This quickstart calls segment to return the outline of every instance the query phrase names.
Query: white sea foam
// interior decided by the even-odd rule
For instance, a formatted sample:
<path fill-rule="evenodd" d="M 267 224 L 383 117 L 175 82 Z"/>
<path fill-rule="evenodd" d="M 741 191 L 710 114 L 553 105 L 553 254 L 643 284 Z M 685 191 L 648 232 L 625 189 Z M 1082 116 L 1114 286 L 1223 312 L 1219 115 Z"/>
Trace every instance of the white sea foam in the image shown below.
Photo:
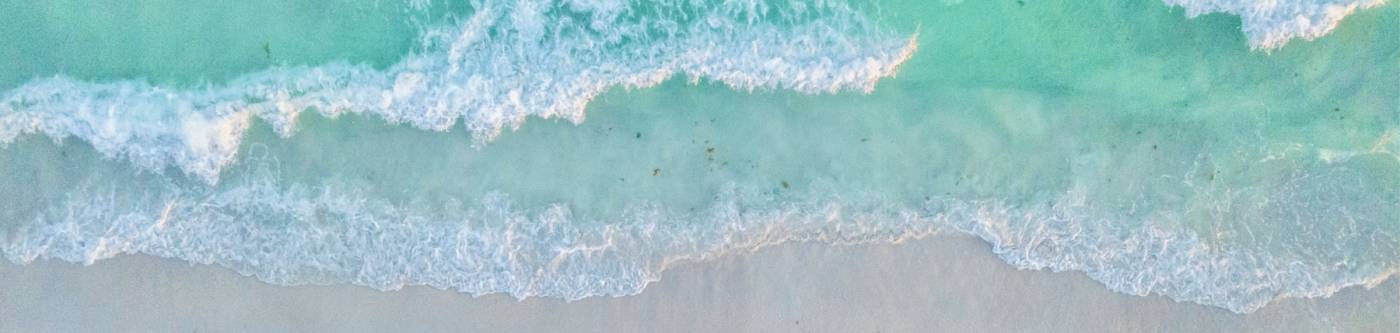
<path fill-rule="evenodd" d="M 141 81 L 86 82 L 62 76 L 37 80 L 0 95 L 0 146 L 32 132 L 56 138 L 74 137 L 91 143 L 109 157 L 123 157 L 154 171 L 172 166 L 214 184 L 221 169 L 234 159 L 245 128 L 254 116 L 269 122 L 283 135 L 290 135 L 300 113 L 311 108 L 331 117 L 343 113 L 368 113 L 424 129 L 448 130 L 460 120 L 479 142 L 489 141 L 505 129 L 519 127 L 529 116 L 583 121 L 587 102 L 611 87 L 639 88 L 653 86 L 675 74 L 721 82 L 737 89 L 784 88 L 806 93 L 829 93 L 844 90 L 871 91 L 878 80 L 892 75 L 915 51 L 914 39 L 878 31 L 861 12 L 842 2 L 633 1 L 623 0 L 546 2 L 501 0 L 481 2 L 474 14 L 454 24 L 425 30 L 423 50 L 382 71 L 363 65 L 335 63 L 312 67 L 276 68 L 245 75 L 222 85 L 195 89 L 160 88 Z M 1357 10 L 1382 5 L 1385 0 L 1283 0 L 1279 1 L 1165 0 L 1169 4 L 1186 8 L 1189 15 L 1220 12 L 1241 16 L 1252 47 L 1276 49 L 1292 38 L 1314 39 L 1331 31 L 1343 17 Z"/>
<path fill-rule="evenodd" d="M 204 186 L 184 187 L 168 184 L 162 189 L 142 191 L 99 181 L 82 186 L 10 235 L 0 250 L 10 260 L 24 264 L 43 257 L 88 263 L 121 254 L 138 253 L 224 266 L 273 284 L 349 283 L 387 290 L 418 284 L 473 294 L 508 293 L 520 298 L 539 296 L 572 299 L 636 294 L 676 262 L 704 260 L 790 241 L 812 240 L 839 243 L 896 242 L 943 232 L 967 233 L 985 239 L 1005 261 L 1022 268 L 1082 271 L 1114 290 L 1135 295 L 1157 294 L 1248 313 L 1280 297 L 1324 297 L 1346 286 L 1378 284 L 1400 268 L 1400 237 L 1382 224 L 1364 223 L 1320 231 L 1308 227 L 1379 203 L 1364 201 L 1320 209 L 1325 203 L 1307 203 L 1314 193 L 1260 192 L 1298 220 L 1260 218 L 1289 225 L 1285 236 L 1247 235 L 1268 241 L 1211 241 L 1159 214 L 1140 224 L 1094 208 L 1080 185 L 1043 204 L 1016 207 L 997 200 L 970 201 L 936 196 L 915 207 L 894 206 L 881 196 L 834 192 L 834 187 L 818 184 L 808 193 L 777 198 L 769 192 L 728 185 L 700 212 L 677 212 L 654 203 L 638 202 L 617 220 L 597 221 L 576 217 L 568 206 L 520 207 L 502 193 L 492 193 L 474 202 L 386 202 L 352 185 L 301 186 L 278 180 L 275 165 L 260 163 L 245 177 L 217 192 Z M 1230 220 L 1229 207 L 1212 212 Z M 1318 177 L 1319 185 L 1342 180 Z M 1228 227 L 1220 233 L 1253 231 Z"/>
<path fill-rule="evenodd" d="M 529 116 L 583 121 L 587 102 L 611 87 L 639 88 L 653 86 L 679 73 L 695 80 L 714 80 L 742 90 L 781 88 L 806 93 L 832 93 L 843 90 L 872 91 L 877 80 L 890 76 L 915 50 L 914 38 L 877 31 L 859 11 L 839 1 L 804 2 L 660 1 L 605 0 L 601 1 L 482 1 L 472 15 L 455 24 L 425 30 L 423 50 L 382 71 L 362 65 L 330 64 L 315 67 L 277 68 L 242 76 L 220 86 L 197 89 L 172 89 L 134 81 L 100 83 L 84 82 L 62 76 L 34 81 L 0 96 L 0 144 L 28 133 L 42 133 L 55 138 L 75 137 L 91 143 L 109 157 L 123 157 L 152 170 L 171 165 L 214 184 L 221 168 L 232 162 L 247 124 L 254 116 L 270 122 L 281 134 L 290 135 L 299 112 L 311 109 L 332 117 L 345 112 L 374 114 L 395 123 L 406 123 L 422 129 L 447 130 L 461 121 L 480 143 L 491 140 L 506 128 L 517 128 Z"/>
<path fill-rule="evenodd" d="M 1209 241 L 1179 223 L 1181 216 L 1124 217 L 1086 207 L 1083 188 L 1071 189 L 1046 205 L 1018 206 L 995 200 L 932 198 L 919 207 L 897 207 L 876 196 L 815 191 L 790 202 L 735 186 L 719 193 L 702 213 L 682 213 L 642 201 L 617 220 L 591 222 L 575 216 L 567 206 L 519 207 L 502 193 L 467 203 L 424 204 L 387 202 L 351 185 L 313 187 L 283 184 L 274 173 L 257 172 L 238 183 L 215 188 L 171 186 L 144 192 L 98 182 L 74 191 L 5 239 L 3 254 L 16 263 L 47 257 L 86 263 L 124 253 L 141 253 L 224 266 L 275 284 L 350 283 L 385 289 L 419 284 L 477 294 L 505 292 L 519 297 L 540 296 L 570 298 L 637 293 L 675 261 L 698 260 L 794 240 L 842 242 L 897 241 L 942 232 L 964 232 L 987 240 L 1006 261 L 1023 268 L 1083 271 L 1117 291 L 1141 295 L 1153 293 L 1248 313 L 1277 298 L 1323 296 L 1350 285 L 1372 284 L 1396 273 L 1400 238 L 1382 224 L 1354 223 L 1387 219 L 1364 208 L 1387 204 L 1349 199 L 1309 205 L 1298 200 L 1359 191 L 1295 188 L 1250 193 L 1238 202 L 1271 202 L 1275 205 L 1219 218 L 1254 217 L 1245 226 L 1287 221 L 1297 225 L 1276 228 L 1295 233 L 1263 243 Z M 462 121 L 482 143 L 532 116 L 583 120 L 585 103 L 608 87 L 648 87 L 676 74 L 718 81 L 739 89 L 782 88 L 808 93 L 872 89 L 878 79 L 892 75 L 914 50 L 912 39 L 875 31 L 857 11 L 832 2 L 767 10 L 683 1 L 670 4 L 685 17 L 636 14 L 625 1 L 575 1 L 541 11 L 526 1 L 485 3 L 472 17 L 425 33 L 426 49 L 385 70 L 348 64 L 273 69 L 237 78 L 224 85 L 199 89 L 169 89 L 135 81 L 92 83 L 60 77 L 35 81 L 0 97 L 0 143 L 31 133 L 82 139 L 104 155 L 125 158 L 149 170 L 173 166 L 213 183 L 235 158 L 244 131 L 255 118 L 264 120 L 283 135 L 290 135 L 299 113 L 309 108 L 324 114 L 365 113 L 424 129 L 445 130 Z M 1304 5 L 1300 2 L 1269 2 L 1274 5 L 1166 0 L 1196 13 L 1219 11 L 1243 15 L 1252 46 L 1269 49 L 1293 37 L 1311 38 L 1327 32 L 1344 14 L 1382 1 Z M 1352 225 L 1321 231 L 1313 221 L 1351 220 Z M 1307 184 L 1345 183 L 1308 176 Z M 1291 15 L 1308 18 L 1307 24 L 1281 19 Z M 1335 19 L 1318 31 L 1317 19 Z"/>
<path fill-rule="evenodd" d="M 1248 38 L 1251 48 L 1270 51 L 1281 47 L 1294 38 L 1311 40 L 1330 33 L 1347 16 L 1358 10 L 1383 5 L 1387 0 L 1272 0 L 1268 1 L 1248 0 L 1164 0 L 1167 4 L 1185 8 L 1189 16 L 1196 16 L 1209 13 L 1224 13 L 1241 17 L 1241 28 Z"/>

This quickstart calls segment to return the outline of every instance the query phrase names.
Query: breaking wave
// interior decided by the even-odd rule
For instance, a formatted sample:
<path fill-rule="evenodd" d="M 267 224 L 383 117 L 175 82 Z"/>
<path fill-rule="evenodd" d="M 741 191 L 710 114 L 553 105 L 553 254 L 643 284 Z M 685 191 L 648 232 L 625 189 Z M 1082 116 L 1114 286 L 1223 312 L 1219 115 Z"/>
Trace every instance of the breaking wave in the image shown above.
<path fill-rule="evenodd" d="M 1337 190 L 1367 176 L 1340 165 L 1312 175 L 1299 174 L 1278 187 L 1232 193 L 1232 197 L 1207 199 L 1219 205 L 1191 209 L 1167 208 L 1139 219 L 1095 205 L 1085 198 L 1090 189 L 1076 185 L 1049 202 L 1026 205 L 1009 204 L 997 199 L 973 200 L 931 196 L 915 207 L 895 205 L 881 195 L 841 192 L 819 180 L 805 193 L 779 196 L 769 191 L 731 184 L 715 194 L 703 210 L 680 211 L 652 202 L 637 202 L 613 221 L 577 217 L 566 203 L 522 208 L 503 193 L 493 192 L 471 203 L 453 199 L 388 202 L 353 184 L 287 185 L 275 159 L 254 158 L 245 176 L 219 190 L 168 183 L 143 189 L 97 178 L 83 184 L 11 234 L 1 250 L 13 262 L 27 263 L 42 257 L 88 263 L 122 254 L 137 253 L 223 266 L 268 282 L 282 285 L 349 283 L 385 290 L 421 285 L 473 294 L 508 293 L 519 298 L 542 296 L 573 300 L 594 296 L 618 296 L 639 293 L 675 262 L 704 260 L 791 241 L 819 241 L 842 244 L 903 241 L 943 233 L 969 234 L 987 241 L 1001 258 L 1020 268 L 1082 271 L 1116 291 L 1137 295 L 1156 294 L 1247 313 L 1282 297 L 1324 297 L 1348 286 L 1377 284 L 1400 271 L 1400 236 L 1390 225 L 1358 222 L 1384 219 L 1393 212 L 1385 196 L 1359 196 Z M 1195 209 L 1212 216 L 1213 234 L 1203 235 L 1179 223 Z M 1271 202 L 1267 205 L 1237 205 L 1233 202 Z"/>
<path fill-rule="evenodd" d="M 1241 17 L 1241 28 L 1247 37 L 1250 45 L 1253 49 L 1270 50 L 1280 48 L 1294 38 L 1311 40 L 1330 33 L 1347 16 L 1358 10 L 1376 7 L 1384 4 L 1387 0 L 1289 0 L 1267 1 L 1239 0 L 1163 0 L 1168 4 L 1186 9 L 1188 15 L 1193 17 L 1209 13 L 1224 13 Z"/>
<path fill-rule="evenodd" d="M 529 116 L 583 121 L 587 102 L 611 87 L 640 88 L 654 86 L 677 74 L 694 80 L 712 80 L 743 90 L 782 88 L 804 93 L 830 93 L 846 90 L 871 92 L 879 79 L 890 76 L 916 49 L 913 37 L 893 35 L 875 28 L 856 8 L 841 2 L 623 1 L 484 1 L 476 4 L 474 13 L 452 25 L 427 29 L 422 36 L 424 49 L 385 70 L 343 63 L 312 67 L 276 68 L 242 76 L 223 85 L 194 89 L 165 88 L 138 81 L 85 82 L 62 76 L 35 81 L 0 96 L 0 143 L 8 143 L 27 133 L 42 133 L 55 138 L 78 137 L 108 156 L 120 156 L 154 171 L 171 165 L 214 184 L 221 169 L 232 162 L 251 119 L 262 118 L 283 135 L 290 135 L 299 114 L 310 109 L 332 117 L 345 113 L 369 113 L 393 122 L 441 132 L 463 122 L 479 143 L 491 140 L 505 129 L 519 127 Z"/>
<path fill-rule="evenodd" d="M 352 283 L 385 290 L 420 284 L 475 294 L 506 292 L 518 297 L 545 296 L 569 299 L 638 293 L 676 261 L 701 260 L 790 241 L 815 240 L 840 243 L 893 242 L 945 232 L 967 233 L 987 241 L 1005 261 L 1022 268 L 1082 271 L 1114 290 L 1137 295 L 1156 294 L 1248 313 L 1280 297 L 1321 297 L 1351 285 L 1372 285 L 1396 273 L 1400 263 L 1400 236 L 1392 225 L 1395 199 L 1390 189 L 1363 191 L 1341 186 L 1366 186 L 1367 176 L 1338 163 L 1279 183 L 1292 187 L 1233 192 L 1219 199 L 1207 190 L 1197 194 L 1224 202 L 1270 203 L 1256 206 L 1162 207 L 1153 214 L 1129 215 L 1095 207 L 1083 186 L 1072 187 L 1044 204 L 1013 204 L 1001 199 L 929 198 L 918 206 L 899 206 L 879 196 L 815 188 L 806 194 L 778 197 L 765 190 L 731 184 L 698 212 L 679 212 L 655 203 L 637 202 L 615 220 L 593 220 L 575 215 L 567 204 L 522 208 L 502 192 L 461 201 L 389 202 L 354 184 L 290 185 L 258 156 L 237 157 L 246 130 L 258 119 L 283 136 L 291 135 L 300 113 L 310 110 L 330 117 L 357 112 L 427 130 L 447 130 L 461 123 L 482 144 L 532 117 L 584 120 L 586 103 L 609 88 L 648 88 L 674 76 L 720 82 L 737 90 L 786 89 L 804 93 L 869 92 L 915 53 L 914 37 L 881 31 L 855 7 L 839 1 L 640 1 L 479 1 L 469 17 L 423 31 L 421 50 L 386 69 L 347 63 L 265 70 L 203 88 L 169 88 L 136 81 L 96 83 L 61 77 L 37 80 L 0 96 L 0 144 L 31 134 L 80 139 L 104 156 L 122 158 L 148 171 L 174 167 L 205 182 L 193 187 L 167 179 L 146 189 L 133 189 L 114 180 L 93 180 L 43 208 L 30 224 L 19 226 L 0 248 L 8 259 L 21 263 L 47 257 L 87 263 L 125 253 L 139 253 L 224 266 L 275 284 Z M 1165 1 L 1194 15 L 1219 11 L 1240 16 L 1251 47 L 1274 50 L 1293 38 L 1312 39 L 1327 33 L 1348 13 L 1383 4 L 1385 0 Z M 220 185 L 220 173 L 236 162 L 250 165 L 249 175 Z M 1213 224 L 1212 233 L 1201 233 L 1184 220 Z M 1251 228 L 1270 224 L 1274 234 Z"/>

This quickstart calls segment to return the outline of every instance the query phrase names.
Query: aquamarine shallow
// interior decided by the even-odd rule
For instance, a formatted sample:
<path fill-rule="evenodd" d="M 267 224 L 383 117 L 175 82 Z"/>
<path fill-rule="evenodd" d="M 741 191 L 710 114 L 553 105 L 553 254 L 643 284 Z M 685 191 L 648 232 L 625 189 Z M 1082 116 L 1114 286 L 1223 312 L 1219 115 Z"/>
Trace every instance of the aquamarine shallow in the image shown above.
<path fill-rule="evenodd" d="M 34 18 L 1 21 L 16 54 L 4 54 L 0 114 L 0 220 L 6 228 L 2 253 L 17 263 L 48 257 L 85 263 L 129 252 L 222 265 L 276 284 L 351 283 L 386 289 L 421 284 L 467 292 L 574 298 L 637 293 L 673 262 L 703 259 L 792 240 L 889 241 L 950 232 L 978 235 L 1011 264 L 1027 268 L 1082 271 L 1114 290 L 1138 295 L 1158 294 L 1248 313 L 1280 297 L 1323 297 L 1345 286 L 1379 283 L 1400 269 L 1400 43 L 1400 9 L 1366 2 L 1323 2 L 1356 12 L 1319 39 L 1274 45 L 1273 33 L 1255 29 L 1275 13 L 1186 17 L 1200 7 L 1175 8 L 1155 1 L 1051 3 L 890 1 L 872 4 L 760 2 L 554 3 L 484 1 L 471 5 L 388 2 L 312 6 L 302 3 L 199 6 L 171 2 L 118 8 L 121 20 L 97 21 L 102 5 L 29 4 L 7 14 Z"/>

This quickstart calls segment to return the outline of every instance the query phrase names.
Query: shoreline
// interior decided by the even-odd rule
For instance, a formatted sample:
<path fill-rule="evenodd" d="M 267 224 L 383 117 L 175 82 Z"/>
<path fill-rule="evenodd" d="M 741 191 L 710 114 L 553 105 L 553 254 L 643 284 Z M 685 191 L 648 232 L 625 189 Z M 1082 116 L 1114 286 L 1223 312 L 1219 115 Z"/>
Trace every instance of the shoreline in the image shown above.
<path fill-rule="evenodd" d="M 122 331 L 375 331 L 396 330 L 427 331 L 874 331 L 981 330 L 1012 331 L 1187 331 L 1210 330 L 1247 331 L 1377 331 L 1400 326 L 1400 281 L 1392 279 L 1373 288 L 1347 288 L 1328 298 L 1279 300 L 1251 314 L 1239 315 L 1220 308 L 1174 301 L 1162 296 L 1131 296 L 1110 291 L 1081 273 L 1019 270 L 993 256 L 986 244 L 968 236 L 941 235 L 897 244 L 834 245 L 814 242 L 788 243 L 709 261 L 678 263 L 638 295 L 612 298 L 594 297 L 572 302 L 537 297 L 519 301 L 504 293 L 478 297 L 420 286 L 386 292 L 350 285 L 275 286 L 219 267 L 140 255 L 124 255 L 85 266 L 50 259 L 27 264 L 0 263 L 0 319 L 0 331 L 61 331 L 102 329 Z"/>

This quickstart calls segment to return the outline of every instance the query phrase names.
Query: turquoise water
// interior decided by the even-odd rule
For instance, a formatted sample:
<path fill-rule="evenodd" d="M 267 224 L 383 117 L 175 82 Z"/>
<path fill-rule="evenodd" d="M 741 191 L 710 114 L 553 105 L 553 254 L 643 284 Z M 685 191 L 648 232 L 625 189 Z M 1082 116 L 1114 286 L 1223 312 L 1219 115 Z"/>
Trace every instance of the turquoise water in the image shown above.
<path fill-rule="evenodd" d="M 709 258 L 793 240 L 848 242 L 895 241 L 940 233 L 966 233 L 982 238 L 1008 263 L 1025 268 L 1082 271 L 1117 292 L 1157 294 L 1248 313 L 1280 297 L 1321 297 L 1347 286 L 1378 283 L 1400 270 L 1400 42 L 1400 9 L 1374 1 L 1282 1 L 1272 6 L 1172 1 L 998 2 L 572 1 L 163 3 L 124 6 L 104 1 L 6 5 L 0 13 L 0 70 L 0 220 L 6 232 L 0 252 L 21 264 L 45 257 L 85 263 L 125 253 L 139 253 L 221 265 L 278 284 L 350 283 L 385 289 L 420 284 L 470 293 L 577 298 L 637 293 L 674 262 Z"/>

